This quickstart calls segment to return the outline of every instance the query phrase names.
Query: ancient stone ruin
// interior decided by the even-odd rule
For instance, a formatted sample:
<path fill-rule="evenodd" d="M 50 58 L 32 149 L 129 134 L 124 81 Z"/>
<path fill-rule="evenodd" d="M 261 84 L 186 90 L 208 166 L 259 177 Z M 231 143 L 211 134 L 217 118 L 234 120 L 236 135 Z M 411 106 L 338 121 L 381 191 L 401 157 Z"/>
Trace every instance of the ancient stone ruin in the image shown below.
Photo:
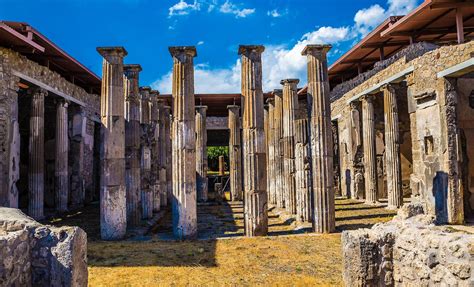
<path fill-rule="evenodd" d="M 390 17 L 329 67 L 327 56 L 332 46 L 324 44 L 307 44 L 300 52 L 307 65 L 307 79 L 281 78 L 281 88 L 265 92 L 262 84 L 265 47 L 261 45 L 240 45 L 236 52 L 241 64 L 241 91 L 235 94 L 195 94 L 194 62 L 198 52 L 195 46 L 173 46 L 168 48 L 172 59 L 172 94 L 163 94 L 140 82 L 141 65 L 128 63 L 125 47 L 97 47 L 97 51 L 102 58 L 102 73 L 99 77 L 24 23 L 0 21 L 0 173 L 0 286 L 87 286 L 87 235 L 80 227 L 55 227 L 45 224 L 49 219 L 83 211 L 97 201 L 100 217 L 100 239 L 104 241 L 130 240 L 162 227 L 158 223 L 170 215 L 171 240 L 196 240 L 204 232 L 198 225 L 198 218 L 209 205 L 240 204 L 243 208 L 243 237 L 271 236 L 268 212 L 295 222 L 296 230 L 322 234 L 342 232 L 345 286 L 472 286 L 474 282 L 474 237 L 469 228 L 474 222 L 474 42 L 469 40 L 474 27 L 463 27 L 474 15 L 473 5 L 468 1 L 452 6 L 448 2 L 426 0 L 416 12 L 403 17 Z M 398 211 L 393 221 L 348 231 L 337 222 L 335 200 L 350 199 L 353 204 Z M 218 174 L 211 174 L 208 151 L 211 146 L 228 148 L 228 160 L 222 154 L 218 160 Z M 421 20 L 439 21 L 430 10 L 445 10 L 453 15 L 453 23 L 443 19 L 437 27 L 415 26 Z M 40 53 L 46 49 L 58 55 L 48 60 Z M 468 11 L 464 15 L 455 9 L 462 6 Z"/>

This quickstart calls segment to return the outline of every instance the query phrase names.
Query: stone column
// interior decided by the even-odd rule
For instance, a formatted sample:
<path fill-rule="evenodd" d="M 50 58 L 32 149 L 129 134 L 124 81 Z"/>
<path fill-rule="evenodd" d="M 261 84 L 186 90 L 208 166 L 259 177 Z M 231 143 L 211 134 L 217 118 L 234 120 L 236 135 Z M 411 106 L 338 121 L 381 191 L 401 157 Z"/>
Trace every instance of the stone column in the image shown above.
<path fill-rule="evenodd" d="M 263 236 L 267 234 L 268 230 L 268 221 L 267 198 L 266 183 L 265 140 L 263 110 L 264 101 L 262 87 L 262 69 L 261 54 L 264 50 L 264 46 L 239 46 L 239 55 L 241 55 L 242 68 L 241 77 L 243 118 L 243 151 L 244 173 L 244 212 L 245 232 L 246 236 Z"/>
<path fill-rule="evenodd" d="M 157 137 L 158 153 L 158 161 L 159 193 L 160 197 L 159 202 L 161 206 L 167 206 L 169 197 L 167 190 L 167 179 L 171 180 L 171 175 L 167 176 L 167 169 L 169 169 L 167 162 L 167 145 L 169 145 L 167 140 L 166 129 L 166 117 L 170 117 L 168 112 L 168 116 L 165 110 L 165 100 L 161 99 L 157 99 L 157 103 L 158 119 L 156 130 L 157 134 L 155 136 Z M 159 95 L 158 91 L 156 95 Z"/>
<path fill-rule="evenodd" d="M 141 192 L 142 219 L 149 219 L 153 217 L 154 196 L 151 186 L 151 141 L 153 137 L 151 130 L 150 120 L 151 110 L 150 94 L 151 88 L 149 87 L 140 88 L 140 107 L 141 115 L 140 119 L 141 133 L 141 158 L 140 162 Z"/>
<path fill-rule="evenodd" d="M 276 163 L 275 156 L 275 141 L 274 118 L 274 107 L 275 107 L 273 98 L 267 98 L 268 112 L 268 121 L 267 144 L 267 153 L 268 151 L 267 159 L 268 157 L 267 164 L 267 178 L 268 198 L 271 205 L 276 205 L 277 201 L 276 196 L 276 188 L 275 167 Z"/>
<path fill-rule="evenodd" d="M 311 110 L 311 146 L 313 181 L 313 214 L 314 218 L 313 223 L 313 231 L 320 233 L 329 233 L 335 231 L 335 218 L 333 172 L 333 144 L 331 124 L 328 73 L 327 68 L 327 53 L 332 46 L 327 45 L 307 45 L 303 51 L 302 54 L 307 56 L 308 64 L 308 95 L 311 105 L 310 112 Z"/>
<path fill-rule="evenodd" d="M 276 206 L 279 208 L 284 208 L 286 204 L 285 199 L 285 192 L 283 175 L 284 171 L 283 143 L 283 97 L 282 90 L 277 89 L 273 91 L 274 97 L 274 112 L 273 116 L 274 120 L 274 141 L 275 163 L 274 175 L 275 181 Z"/>
<path fill-rule="evenodd" d="M 225 160 L 224 155 L 223 157 L 222 155 L 218 157 L 218 166 L 219 176 L 224 176 L 225 174 Z"/>
<path fill-rule="evenodd" d="M 28 183 L 29 196 L 28 209 L 28 215 L 37 220 L 44 218 L 44 102 L 47 95 L 47 91 L 43 89 L 35 89 L 31 91 L 32 95 L 30 121 L 29 150 Z"/>
<path fill-rule="evenodd" d="M 243 200 L 242 177 L 242 170 L 241 159 L 242 155 L 241 146 L 241 140 L 240 117 L 240 107 L 236 105 L 231 105 L 227 106 L 229 111 L 228 118 L 228 126 L 230 131 L 229 144 L 229 151 L 230 173 L 230 183 L 231 201 L 239 201 Z"/>
<path fill-rule="evenodd" d="M 197 192 L 197 200 L 201 202 L 206 202 L 208 199 L 208 185 L 207 172 L 208 168 L 207 149 L 207 135 L 206 118 L 206 114 L 207 106 L 196 106 L 196 114 L 195 118 L 196 128 L 196 170 Z"/>
<path fill-rule="evenodd" d="M 292 214 L 296 214 L 297 205 L 296 200 L 296 183 L 295 178 L 296 174 L 295 161 L 295 127 L 296 114 L 298 110 L 298 104 L 297 85 L 300 81 L 297 79 L 288 79 L 280 81 L 283 87 L 283 144 L 284 166 L 284 184 L 286 196 L 286 204 L 285 204 L 287 212 Z"/>
<path fill-rule="evenodd" d="M 374 95 L 366 95 L 361 98 L 362 104 L 362 121 L 363 129 L 362 133 L 363 137 L 363 141 L 365 180 L 365 200 L 367 204 L 373 204 L 377 203 L 377 178 L 376 163 L 375 140 L 375 134 L 374 111 L 373 103 Z"/>
<path fill-rule="evenodd" d="M 160 117 L 159 113 L 158 100 L 158 91 L 151 90 L 150 93 L 150 104 L 151 108 L 150 113 L 150 127 L 151 137 L 150 141 L 151 143 L 150 147 L 151 155 L 150 185 L 150 188 L 153 195 L 153 212 L 157 212 L 160 211 L 161 204 L 161 194 L 162 190 L 160 184 L 160 169 L 161 165 L 160 142 L 160 123 L 159 119 Z M 163 103 L 160 104 L 163 106 Z"/>
<path fill-rule="evenodd" d="M 385 142 L 386 148 L 385 159 L 387 175 L 388 207 L 395 209 L 401 207 L 403 204 L 402 181 L 401 172 L 400 145 L 400 138 L 398 113 L 397 98 L 396 94 L 397 88 L 396 84 L 388 84 L 382 88 L 384 95 L 385 134 Z"/>
<path fill-rule="evenodd" d="M 68 161 L 69 146 L 68 129 L 68 102 L 62 98 L 57 101 L 56 118 L 56 133 L 55 176 L 55 198 L 56 210 L 60 212 L 64 212 L 68 210 L 69 186 Z"/>
<path fill-rule="evenodd" d="M 123 57 L 127 55 L 126 50 L 122 47 L 110 47 L 108 48 L 97 48 L 97 51 L 104 57 L 103 64 L 102 80 L 101 113 L 102 128 L 101 133 L 101 189 L 100 193 L 101 227 L 101 238 L 104 240 L 115 240 L 122 239 L 126 232 L 127 221 L 126 216 L 126 196 L 125 173 L 125 133 L 124 106 L 125 101 L 123 67 Z"/>
<path fill-rule="evenodd" d="M 174 118 L 172 126 L 173 198 L 172 204 L 173 216 L 173 231 L 176 238 L 181 239 L 189 239 L 197 237 L 196 163 L 195 113 L 194 96 L 194 75 L 193 58 L 197 55 L 195 47 L 170 47 L 169 50 L 173 58 L 173 82 L 172 86 L 173 102 L 173 114 Z"/>
<path fill-rule="evenodd" d="M 295 121 L 295 156 L 296 178 L 296 202 L 297 206 L 296 208 L 297 220 L 301 222 L 311 222 L 312 220 L 311 186 L 311 166 L 310 147 L 308 133 L 309 128 L 308 125 L 308 119 L 304 118 L 300 118 Z"/>
<path fill-rule="evenodd" d="M 139 81 L 139 74 L 142 70 L 141 66 L 137 64 L 124 66 L 124 73 L 127 80 L 125 86 L 125 148 L 126 170 L 125 169 L 126 181 L 127 215 L 127 222 L 129 227 L 139 226 L 142 216 L 141 212 L 140 175 L 140 104 Z"/>
<path fill-rule="evenodd" d="M 84 206 L 85 196 L 84 169 L 84 137 L 86 130 L 86 120 L 84 107 L 78 105 L 70 106 L 70 112 L 72 115 L 71 139 L 70 144 L 70 160 L 71 164 L 70 187 L 70 203 L 72 208 L 79 208 Z"/>
<path fill-rule="evenodd" d="M 172 123 L 171 106 L 164 106 L 164 129 L 165 155 L 164 160 L 166 164 L 166 188 L 167 204 L 170 204 L 173 196 L 172 186 L 173 188 L 172 177 L 172 153 L 171 130 L 171 121 Z"/>

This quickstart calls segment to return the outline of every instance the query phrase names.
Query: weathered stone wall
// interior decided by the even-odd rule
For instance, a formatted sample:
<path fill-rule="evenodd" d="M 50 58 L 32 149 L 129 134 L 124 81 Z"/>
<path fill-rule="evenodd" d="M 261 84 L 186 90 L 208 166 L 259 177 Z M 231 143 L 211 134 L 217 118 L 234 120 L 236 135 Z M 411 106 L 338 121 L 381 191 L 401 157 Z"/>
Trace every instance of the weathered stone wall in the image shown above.
<path fill-rule="evenodd" d="M 448 204 L 442 200 L 447 197 L 446 192 L 456 192 L 459 188 L 457 176 L 455 146 L 458 141 L 456 118 L 452 115 L 456 108 L 455 97 L 452 92 L 447 90 L 448 85 L 445 79 L 437 79 L 437 73 L 469 59 L 474 51 L 474 41 L 459 45 L 445 46 L 437 48 L 430 44 L 418 43 L 407 48 L 388 60 L 377 65 L 373 70 L 363 74 L 334 88 L 330 94 L 333 101 L 331 106 L 332 116 L 339 119 L 341 157 L 342 188 L 349 183 L 354 184 L 354 170 L 351 164 L 355 157 L 354 138 L 353 128 L 348 124 L 351 120 L 351 109 L 347 102 L 351 98 L 396 74 L 401 72 L 412 66 L 415 70 L 406 77 L 413 166 L 410 181 L 410 185 L 413 195 L 418 195 L 424 199 L 426 211 L 430 214 L 438 213 L 436 209 L 445 208 Z M 440 222 L 457 222 L 461 219 L 459 214 L 453 215 L 450 220 L 443 210 L 439 219 Z M 411 171 L 409 169 L 402 167 L 402 170 Z M 345 189 L 353 191 L 355 187 Z M 408 161 L 402 161 L 405 165 Z"/>
<path fill-rule="evenodd" d="M 85 189 L 93 185 L 92 167 L 93 163 L 93 127 L 93 120 L 98 118 L 100 106 L 100 96 L 87 93 L 84 89 L 73 84 L 62 77 L 57 73 L 28 59 L 16 52 L 7 48 L 0 47 L 0 162 L 0 206 L 12 206 L 7 200 L 9 194 L 18 193 L 14 189 L 14 183 L 18 180 L 19 162 L 19 150 L 14 149 L 18 144 L 18 140 L 15 135 L 15 125 L 17 125 L 17 95 L 19 78 L 13 75 L 14 71 L 19 72 L 38 81 L 44 83 L 57 90 L 73 97 L 85 103 L 84 112 L 87 119 L 87 127 L 82 128 L 85 146 L 84 144 L 84 160 L 83 164 Z M 75 127 L 71 124 L 71 130 Z"/>
<path fill-rule="evenodd" d="M 63 227 L 59 228 L 41 225 L 25 215 L 17 209 L 9 208 L 0 208 L 0 259 L 0 286 L 87 286 L 88 279 L 87 262 L 87 235 L 83 230 L 77 227 Z"/>
<path fill-rule="evenodd" d="M 474 282 L 474 271 L 472 265 L 474 242 L 473 235 L 458 231 L 454 232 L 445 227 L 433 225 L 434 217 L 429 215 L 423 215 L 423 205 L 419 203 L 404 206 L 392 221 L 384 224 L 377 224 L 371 229 L 361 229 L 343 232 L 342 237 L 344 268 L 343 278 L 346 286 L 471 286 Z"/>

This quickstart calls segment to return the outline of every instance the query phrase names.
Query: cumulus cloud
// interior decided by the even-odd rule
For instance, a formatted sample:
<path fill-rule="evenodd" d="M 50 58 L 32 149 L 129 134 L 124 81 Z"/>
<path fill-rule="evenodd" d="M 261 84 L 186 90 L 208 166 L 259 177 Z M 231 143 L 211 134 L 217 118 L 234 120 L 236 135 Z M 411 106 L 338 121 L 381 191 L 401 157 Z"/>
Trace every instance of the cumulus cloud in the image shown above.
<path fill-rule="evenodd" d="M 272 18 L 277 18 L 282 17 L 288 13 L 288 11 L 283 11 L 283 12 L 276 9 L 269 11 L 267 11 L 267 16 L 274 17 Z"/>
<path fill-rule="evenodd" d="M 199 11 L 200 9 L 200 3 L 196 0 L 195 0 L 193 4 L 189 4 L 183 0 L 180 0 L 180 1 L 169 8 L 169 12 L 168 16 L 170 17 L 175 16 L 187 15 L 192 11 Z"/>
<path fill-rule="evenodd" d="M 252 14 L 256 11 L 254 8 L 246 8 L 240 9 L 234 4 L 228 0 L 226 0 L 220 7 L 219 11 L 226 14 L 231 14 L 235 15 L 236 18 L 244 18 Z"/>
<path fill-rule="evenodd" d="M 389 16 L 406 14 L 411 10 L 415 8 L 420 0 L 387 0 L 387 10 L 377 4 L 361 10 L 357 11 L 354 17 L 354 24 L 350 26 L 334 27 L 329 26 L 319 27 L 314 30 L 303 35 L 295 44 L 289 45 L 266 45 L 266 49 L 262 56 L 263 70 L 263 85 L 264 91 L 269 91 L 273 89 L 281 87 L 280 80 L 287 78 L 297 78 L 301 79 L 300 86 L 305 85 L 306 73 L 306 58 L 301 56 L 301 52 L 307 44 L 331 44 L 335 47 L 328 53 L 333 54 L 339 54 L 343 52 L 336 47 L 341 43 L 348 41 L 357 41 L 360 37 L 364 36 L 383 21 Z M 234 64 L 225 69 L 214 69 L 208 65 L 196 65 L 195 70 L 195 83 L 196 93 L 235 93 L 240 91 L 240 60 L 237 60 Z M 152 86 L 164 93 L 170 93 L 172 74 L 169 72 L 161 78 L 154 82 Z"/>

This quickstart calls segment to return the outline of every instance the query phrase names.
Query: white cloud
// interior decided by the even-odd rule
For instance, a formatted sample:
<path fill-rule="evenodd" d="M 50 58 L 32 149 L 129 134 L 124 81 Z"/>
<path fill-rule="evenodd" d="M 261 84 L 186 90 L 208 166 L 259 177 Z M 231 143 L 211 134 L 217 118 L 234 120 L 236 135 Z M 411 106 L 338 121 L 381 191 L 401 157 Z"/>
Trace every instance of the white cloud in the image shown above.
<path fill-rule="evenodd" d="M 276 9 L 269 11 L 267 11 L 267 16 L 273 17 L 274 18 L 278 18 L 283 16 L 287 14 L 289 12 L 287 11 L 281 12 Z"/>
<path fill-rule="evenodd" d="M 195 0 L 193 4 L 189 4 L 183 0 L 180 0 L 180 1 L 171 7 L 169 9 L 169 17 L 176 16 L 184 15 L 188 15 L 191 11 L 199 11 L 200 9 L 200 3 Z"/>
<path fill-rule="evenodd" d="M 203 45 L 204 43 L 204 41 L 199 41 L 197 44 L 197 46 Z"/>
<path fill-rule="evenodd" d="M 366 35 L 369 31 L 377 26 L 389 16 L 405 14 L 414 9 L 420 0 L 387 0 L 387 10 L 377 4 L 361 10 L 357 11 L 354 17 L 354 23 L 352 26 L 332 27 L 330 26 L 320 27 L 311 32 L 305 34 L 293 45 L 266 45 L 266 49 L 262 56 L 263 72 L 263 85 L 264 91 L 269 91 L 273 89 L 281 87 L 280 80 L 287 78 L 299 78 L 301 81 L 299 85 L 301 86 L 305 85 L 306 77 L 306 58 L 301 56 L 301 52 L 307 44 L 332 44 L 336 47 L 329 53 L 337 55 L 343 53 L 337 47 L 341 43 L 347 41 L 357 41 L 361 37 Z M 195 83 L 196 93 L 235 93 L 240 91 L 240 60 L 237 60 L 234 64 L 227 68 L 214 69 L 208 65 L 196 65 L 195 70 Z M 172 76 L 171 71 L 153 83 L 151 87 L 159 89 L 163 93 L 170 93 Z M 232 11 L 232 4 L 227 1 L 220 7 L 222 13 L 233 13 L 224 11 Z"/>
<path fill-rule="evenodd" d="M 226 14 L 234 14 L 236 18 L 244 18 L 251 14 L 255 13 L 256 10 L 252 8 L 252 9 L 247 8 L 241 9 L 240 9 L 234 4 L 228 0 L 223 4 L 221 5 L 219 11 Z"/>

